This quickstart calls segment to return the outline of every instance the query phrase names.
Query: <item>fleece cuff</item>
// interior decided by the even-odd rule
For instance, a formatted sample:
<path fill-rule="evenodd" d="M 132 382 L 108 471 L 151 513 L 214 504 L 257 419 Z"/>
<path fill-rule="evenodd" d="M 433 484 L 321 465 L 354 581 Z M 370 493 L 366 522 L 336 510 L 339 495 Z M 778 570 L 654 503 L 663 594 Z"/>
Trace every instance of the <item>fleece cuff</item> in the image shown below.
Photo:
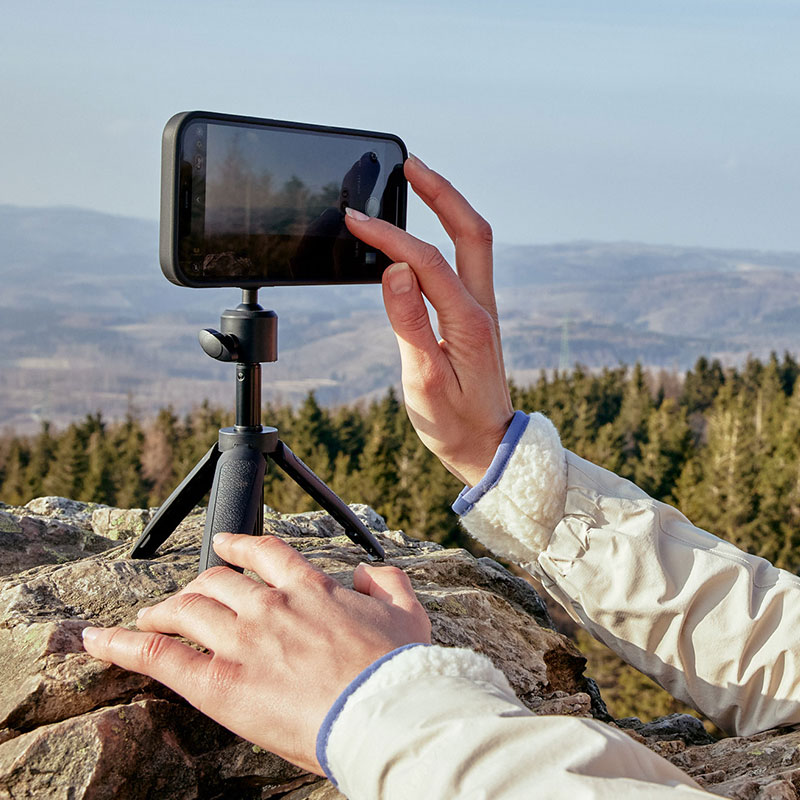
<path fill-rule="evenodd" d="M 540 552 L 546 548 L 555 527 L 563 516 L 566 497 L 566 456 L 556 429 L 546 417 L 539 413 L 528 415 L 517 411 L 487 473 L 476 487 L 462 491 L 453 507 L 468 532 L 496 554 L 519 564 L 535 562 Z"/>
<path fill-rule="evenodd" d="M 410 644 L 392 651 L 376 661 L 355 678 L 339 697 L 329 711 L 318 733 L 316 750 L 317 758 L 326 775 L 334 785 L 338 786 L 328 759 L 329 746 L 338 729 L 347 730 L 348 708 L 354 707 L 362 698 L 393 691 L 396 687 L 433 676 L 459 677 L 494 686 L 514 699 L 514 692 L 505 675 L 493 665 L 490 659 L 469 649 L 415 644 Z"/>

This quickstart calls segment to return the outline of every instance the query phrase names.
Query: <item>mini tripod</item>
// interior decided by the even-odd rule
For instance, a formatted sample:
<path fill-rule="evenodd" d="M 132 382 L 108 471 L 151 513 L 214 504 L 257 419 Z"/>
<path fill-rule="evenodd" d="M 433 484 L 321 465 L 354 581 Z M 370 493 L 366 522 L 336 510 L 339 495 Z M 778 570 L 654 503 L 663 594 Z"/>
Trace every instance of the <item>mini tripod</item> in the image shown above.
<path fill-rule="evenodd" d="M 371 532 L 342 500 L 278 438 L 278 429 L 261 425 L 261 362 L 277 361 L 277 314 L 258 305 L 258 289 L 243 289 L 242 304 L 222 312 L 220 330 L 206 329 L 199 333 L 200 343 L 205 353 L 219 361 L 236 361 L 236 410 L 234 427 L 220 429 L 217 441 L 161 506 L 131 551 L 132 558 L 147 558 L 153 556 L 158 548 L 210 489 L 210 493 L 200 559 L 199 572 L 218 565 L 231 566 L 217 555 L 212 546 L 213 536 L 220 532 L 263 534 L 263 481 L 268 457 L 278 465 L 343 527 L 347 536 L 365 549 L 371 560 L 384 560 L 384 550 Z"/>

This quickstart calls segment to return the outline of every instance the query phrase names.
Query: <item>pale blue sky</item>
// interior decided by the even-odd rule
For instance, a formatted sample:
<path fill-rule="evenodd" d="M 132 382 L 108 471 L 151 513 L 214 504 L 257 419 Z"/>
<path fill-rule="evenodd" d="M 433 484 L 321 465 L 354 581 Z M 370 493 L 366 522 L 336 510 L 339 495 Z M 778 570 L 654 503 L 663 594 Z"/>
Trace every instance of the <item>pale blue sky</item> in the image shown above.
<path fill-rule="evenodd" d="M 159 148 L 162 125 L 175 112 L 194 108 L 397 132 L 413 151 L 453 180 L 493 224 L 498 241 L 525 243 L 588 239 L 800 250 L 800 2 L 793 0 L 551 0 L 472 2 L 264 2 L 40 0 L 0 0 L 0 151 L 2 159 L 0 202 L 24 205 L 68 204 L 155 219 L 158 212 Z M 434 219 L 416 204 L 409 213 L 409 228 L 421 236 L 440 239 Z"/>

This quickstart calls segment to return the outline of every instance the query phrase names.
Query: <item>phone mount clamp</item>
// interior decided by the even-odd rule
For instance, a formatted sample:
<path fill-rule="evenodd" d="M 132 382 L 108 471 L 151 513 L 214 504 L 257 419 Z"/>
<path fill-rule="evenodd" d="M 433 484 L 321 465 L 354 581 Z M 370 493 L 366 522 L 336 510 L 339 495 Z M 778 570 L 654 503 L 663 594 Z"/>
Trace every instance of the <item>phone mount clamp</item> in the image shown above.
<path fill-rule="evenodd" d="M 242 302 L 237 308 L 225 310 L 221 316 L 220 331 L 206 329 L 199 333 L 200 344 L 207 355 L 218 360 L 236 362 L 236 409 L 234 426 L 220 429 L 218 440 L 202 458 L 161 506 L 131 550 L 132 558 L 150 558 L 192 509 L 210 492 L 200 558 L 199 573 L 218 565 L 231 566 L 217 555 L 212 546 L 213 536 L 220 532 L 263 534 L 263 483 L 268 458 L 274 462 L 341 525 L 349 538 L 365 549 L 370 560 L 384 560 L 385 554 L 383 548 L 366 526 L 340 498 L 279 439 L 278 430 L 261 424 L 261 363 L 277 361 L 277 314 L 258 305 L 258 289 L 242 289 Z"/>

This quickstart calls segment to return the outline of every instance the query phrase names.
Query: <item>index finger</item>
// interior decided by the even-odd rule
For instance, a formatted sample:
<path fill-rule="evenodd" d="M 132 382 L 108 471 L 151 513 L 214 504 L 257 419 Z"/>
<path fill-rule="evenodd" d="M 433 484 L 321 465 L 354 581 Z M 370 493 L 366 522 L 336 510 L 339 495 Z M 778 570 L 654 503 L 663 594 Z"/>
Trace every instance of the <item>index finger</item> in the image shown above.
<path fill-rule="evenodd" d="M 465 306 L 477 309 L 478 304 L 437 248 L 417 238 L 386 221 L 364 215 L 359 216 L 348 209 L 346 224 L 353 234 L 369 245 L 382 251 L 394 261 L 407 263 L 412 267 L 423 292 L 438 313 L 440 325 L 463 323 Z"/>
<path fill-rule="evenodd" d="M 256 573 L 265 581 L 268 586 L 280 589 L 295 581 L 299 576 L 310 571 L 319 572 L 300 553 L 277 537 L 269 535 L 259 536 L 240 534 L 220 533 L 215 536 L 213 541 L 216 552 L 227 561 Z"/>
<path fill-rule="evenodd" d="M 496 318 L 496 304 L 493 286 L 493 260 L 492 251 L 493 237 L 490 225 L 453 186 L 450 182 L 412 155 L 405 163 L 404 172 L 414 191 L 438 217 L 455 247 L 457 271 L 466 288 L 479 303 Z"/>
<path fill-rule="evenodd" d="M 166 635 L 156 632 L 139 632 L 117 627 L 107 629 L 88 626 L 83 632 L 84 649 L 96 658 L 113 663 L 125 669 L 148 675 L 181 695 L 198 708 L 202 700 L 204 676 L 212 657 L 208 654 L 200 652 Z"/>

